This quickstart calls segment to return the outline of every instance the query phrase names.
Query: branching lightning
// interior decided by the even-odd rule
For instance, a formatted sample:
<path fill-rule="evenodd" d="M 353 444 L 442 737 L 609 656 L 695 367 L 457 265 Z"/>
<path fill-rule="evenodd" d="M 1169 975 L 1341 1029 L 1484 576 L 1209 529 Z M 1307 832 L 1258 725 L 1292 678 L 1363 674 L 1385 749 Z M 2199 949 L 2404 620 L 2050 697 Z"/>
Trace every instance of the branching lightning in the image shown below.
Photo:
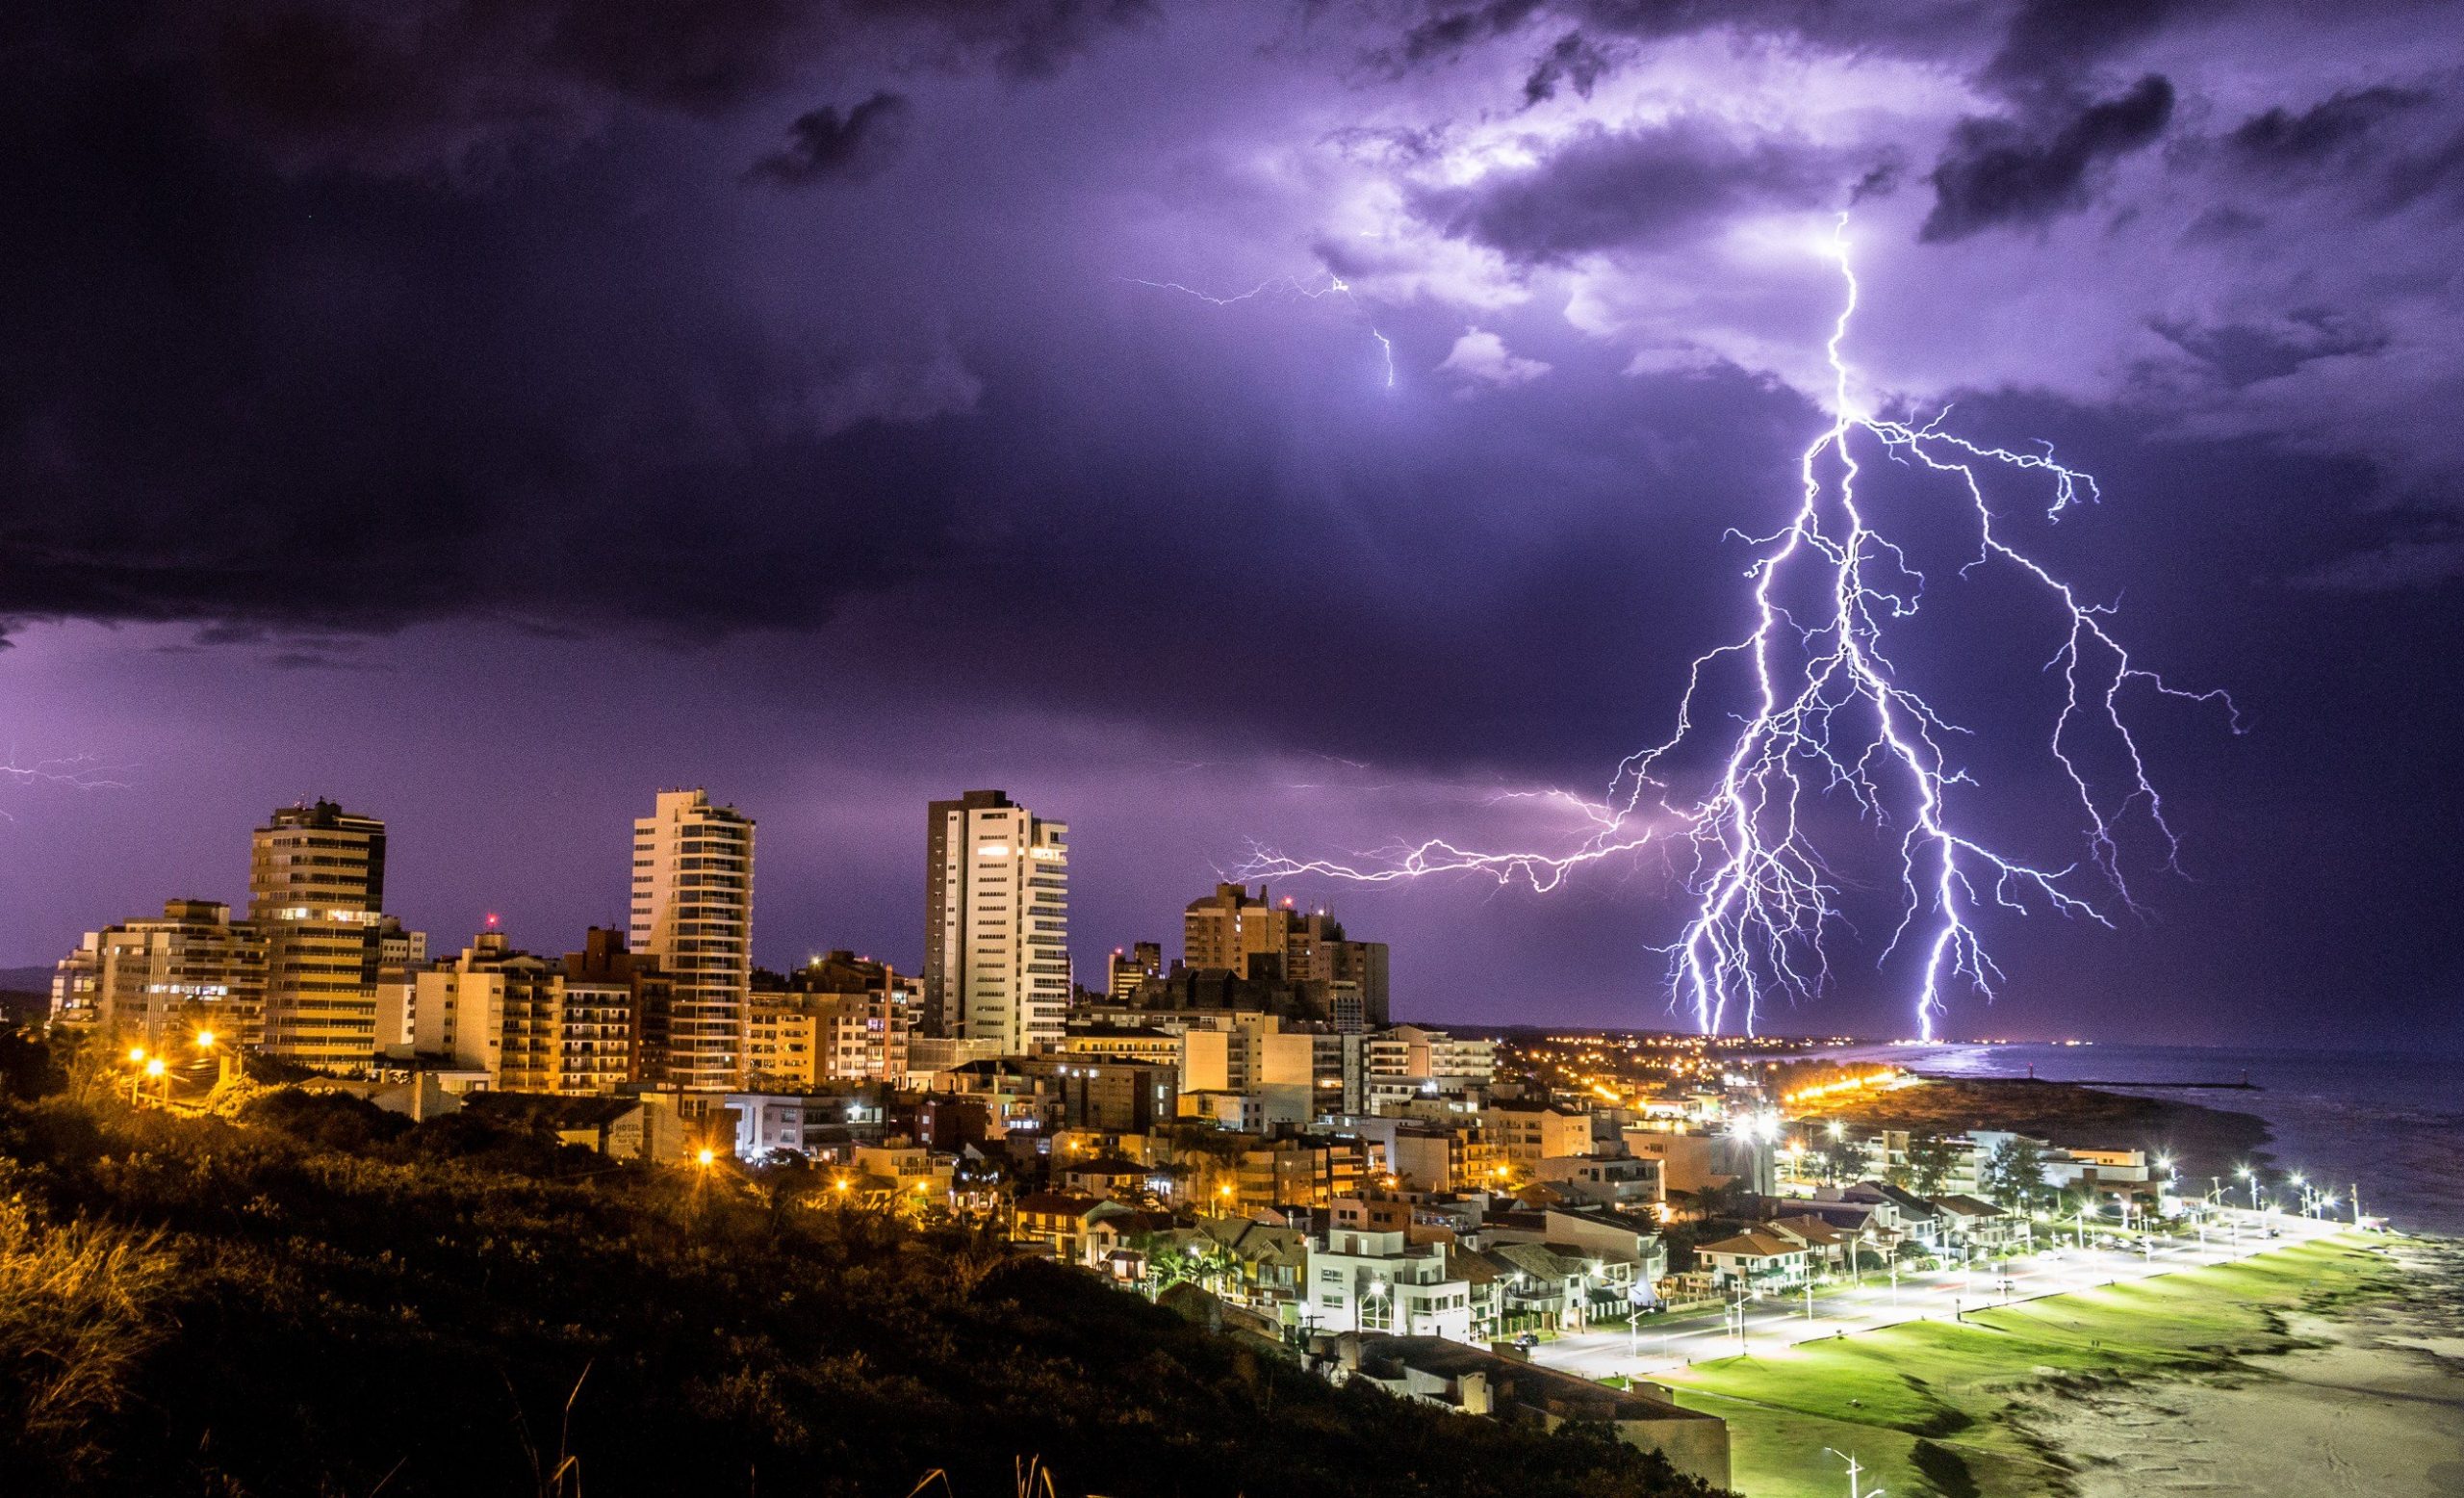
<path fill-rule="evenodd" d="M 1987 901 L 2009 911 L 2049 910 L 2111 925 L 2103 901 L 2136 909 L 2119 857 L 2118 825 L 2141 814 L 2163 839 L 2171 867 L 2179 846 L 2123 709 L 2126 692 L 2222 705 L 2239 733 L 2241 720 L 2224 692 L 2181 690 L 2138 663 L 2108 628 L 2112 607 L 2089 602 L 2006 538 L 1987 493 L 1989 476 L 2034 478 L 2049 486 L 2048 518 L 2098 494 L 2092 478 L 2041 453 L 1980 446 L 1941 430 L 1941 417 L 1919 427 L 1858 410 L 1843 349 L 1859 301 L 1842 219 L 1832 242 L 1845 294 L 1826 347 L 1834 421 L 1801 453 L 1799 503 L 1785 526 L 1765 536 L 1730 532 L 1753 546 L 1751 632 L 1694 659 L 1671 737 L 1624 761 L 1603 801 L 1553 794 L 1579 809 L 1590 830 L 1569 852 L 1481 852 L 1433 839 L 1371 867 L 1256 854 L 1246 877 L 1312 875 L 1373 883 L 1470 871 L 1551 891 L 1576 868 L 1663 839 L 1686 847 L 1688 917 L 1663 953 L 1671 996 L 1708 1034 L 1735 1019 L 1749 1034 L 1766 1001 L 1816 994 L 1831 981 L 1828 941 L 1843 921 L 1838 883 L 1806 822 L 1814 799 L 1845 791 L 1862 816 L 1895 830 L 1901 910 L 1881 961 L 1906 946 L 1922 949 L 1912 1004 L 1920 1034 L 1930 1040 L 1947 992 L 1961 983 L 1989 998 L 2002 976 L 1973 924 Z M 1905 683 L 1889 653 L 1888 627 L 1916 613 L 1924 580 L 1902 549 L 1871 528 L 1858 493 L 1861 451 L 1945 477 L 1969 504 L 1978 549 L 1960 573 L 2006 567 L 2057 605 L 2060 640 L 2045 664 L 2065 688 L 2048 747 L 2081 811 L 2085 855 L 2067 865 L 2046 867 L 1995 851 L 1954 817 L 1949 792 L 1974 783 L 1944 748 L 1961 730 Z M 1696 738 L 1707 670 L 1743 666 L 1751 702 L 1707 790 L 1690 803 L 1672 803 L 1661 771 Z M 2109 769 L 2092 773 L 2086 757 L 2101 739 Z"/>
<path fill-rule="evenodd" d="M 1176 282 L 1122 277 L 1132 284 L 1180 293 L 1218 307 L 1227 307 L 1266 297 L 1287 295 L 1313 300 L 1339 296 L 1358 307 L 1360 299 L 1348 282 L 1329 272 L 1323 285 L 1314 286 L 1288 275 L 1272 277 L 1242 293 L 1220 297 Z M 1385 386 L 1391 390 L 1396 386 L 1396 368 L 1393 342 L 1373 323 L 1368 322 L 1364 311 L 1364 324 L 1380 348 Z"/>

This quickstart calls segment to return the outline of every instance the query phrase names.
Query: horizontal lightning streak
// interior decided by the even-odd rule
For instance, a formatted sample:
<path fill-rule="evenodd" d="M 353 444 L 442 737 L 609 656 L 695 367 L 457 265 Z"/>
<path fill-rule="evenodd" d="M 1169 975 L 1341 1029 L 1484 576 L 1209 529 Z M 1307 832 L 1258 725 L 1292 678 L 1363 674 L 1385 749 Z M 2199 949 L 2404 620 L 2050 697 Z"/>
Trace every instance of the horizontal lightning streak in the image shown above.
<path fill-rule="evenodd" d="M 1271 277 L 1244 292 L 1221 297 L 1174 281 L 1162 281 L 1123 276 L 1122 280 L 1135 285 L 1179 293 L 1217 307 L 1227 307 L 1277 294 L 1295 296 L 1313 300 L 1340 295 L 1358 308 L 1360 301 L 1349 283 L 1330 273 L 1322 286 L 1315 286 L 1289 275 Z M 1385 387 L 1393 390 L 1397 381 L 1394 346 L 1391 339 L 1367 320 L 1364 312 L 1364 323 L 1381 349 Z"/>
<path fill-rule="evenodd" d="M 85 791 L 128 788 L 127 784 L 114 777 L 126 767 L 108 764 L 97 756 L 82 755 L 21 762 L 13 749 L 7 761 L 0 761 L 0 784 L 22 786 L 42 786 Z M 5 810 L 0 810 L 0 820 L 14 820 Z"/>

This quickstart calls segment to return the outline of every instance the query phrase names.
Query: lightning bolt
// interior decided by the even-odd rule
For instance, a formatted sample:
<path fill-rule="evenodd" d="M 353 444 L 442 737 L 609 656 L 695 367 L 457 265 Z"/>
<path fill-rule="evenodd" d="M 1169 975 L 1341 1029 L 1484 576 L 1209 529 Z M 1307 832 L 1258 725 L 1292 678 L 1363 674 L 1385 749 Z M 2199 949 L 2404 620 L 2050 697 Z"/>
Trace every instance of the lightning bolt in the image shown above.
<path fill-rule="evenodd" d="M 1355 291 L 1348 282 L 1329 272 L 1323 285 L 1313 285 L 1288 275 L 1271 277 L 1240 294 L 1218 296 L 1178 282 L 1121 277 L 1128 283 L 1185 295 L 1219 308 L 1277 295 L 1296 296 L 1311 301 L 1340 296 L 1363 312 L 1363 323 L 1380 348 L 1386 389 L 1396 388 L 1397 375 L 1393 342 L 1369 320 Z"/>
<path fill-rule="evenodd" d="M 1859 411 L 1843 349 L 1860 300 L 1842 216 L 1831 241 L 1845 293 L 1826 346 L 1834 420 L 1801 453 L 1799 503 L 1785 526 L 1764 536 L 1729 532 L 1753 546 L 1751 632 L 1692 660 L 1671 737 L 1622 762 L 1603 801 L 1549 792 L 1590 823 L 1586 835 L 1567 852 L 1482 852 L 1434 839 L 1366 866 L 1253 851 L 1244 877 L 1310 875 L 1374 883 L 1473 871 L 1548 891 L 1579 867 L 1665 839 L 1688 849 L 1690 914 L 1662 953 L 1672 1000 L 1714 1035 L 1733 1016 L 1750 1034 L 1761 1006 L 1778 996 L 1811 997 L 1831 981 L 1827 941 L 1842 920 L 1836 879 L 1804 820 L 1814 799 L 1844 790 L 1864 817 L 1898 828 L 1899 917 L 1879 962 L 1908 945 L 1923 951 L 1912 1005 L 1920 1035 L 1930 1041 L 1947 991 L 1963 983 L 1989 999 L 2003 977 L 1973 923 L 1987 902 L 2008 911 L 2049 910 L 2112 925 L 2103 906 L 2079 890 L 2091 869 L 2111 902 L 2137 909 L 2119 860 L 2118 824 L 2140 812 L 2165 840 L 2168 867 L 2178 868 L 2179 844 L 2123 709 L 2133 691 L 2223 707 L 2238 734 L 2241 716 L 2224 691 L 2185 691 L 2139 664 L 2108 627 L 2112 607 L 2091 603 L 2007 539 L 1988 494 L 1988 476 L 2035 477 L 2049 485 L 2048 519 L 2099 495 L 2092 478 L 2043 453 L 1980 446 L 1941 429 L 1942 415 L 1921 426 Z M 1924 579 L 1901 549 L 1872 528 L 1858 495 L 1861 452 L 1948 478 L 1972 513 L 1978 548 L 1960 573 L 2006 567 L 2058 605 L 2061 640 L 2044 665 L 2065 686 L 2048 747 L 2081 810 L 2086 854 L 2066 866 L 2044 866 L 1998 852 L 1953 818 L 1949 791 L 1976 783 L 1945 754 L 1945 741 L 1964 733 L 1905 683 L 1888 651 L 1887 627 L 1916 613 Z M 1707 790 L 1690 804 L 1671 805 L 1660 772 L 1671 757 L 1695 741 L 1707 671 L 1740 661 L 1749 670 L 1751 702 Z M 2097 737 L 2119 754 L 2103 785 L 2082 762 Z"/>
<path fill-rule="evenodd" d="M 124 767 L 109 765 L 94 755 L 81 755 L 26 762 L 20 761 L 13 748 L 9 759 L 0 762 L 0 783 L 14 786 L 44 786 L 80 790 L 127 789 L 127 783 L 112 778 Z M 0 820 L 15 820 L 9 813 L 0 809 Z"/>

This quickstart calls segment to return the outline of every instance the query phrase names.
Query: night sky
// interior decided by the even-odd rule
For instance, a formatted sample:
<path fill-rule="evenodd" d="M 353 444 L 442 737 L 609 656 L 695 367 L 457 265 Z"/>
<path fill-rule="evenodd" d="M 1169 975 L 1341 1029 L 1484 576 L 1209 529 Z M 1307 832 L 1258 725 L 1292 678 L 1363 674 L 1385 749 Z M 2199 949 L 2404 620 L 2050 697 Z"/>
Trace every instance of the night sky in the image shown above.
<path fill-rule="evenodd" d="M 20 13 L 1 44 L 0 746 L 21 769 L 82 757 L 90 786 L 0 777 L 0 966 L 52 962 L 86 928 L 188 894 L 244 899 L 246 831 L 274 805 L 323 793 L 392 824 L 391 904 L 449 951 L 493 910 L 521 945 L 561 951 L 624 912 L 629 824 L 663 785 L 702 785 L 760 821 L 756 953 L 775 966 L 831 945 L 920 962 L 925 800 L 993 785 L 1073 827 L 1073 932 L 1083 980 L 1117 943 L 1178 940 L 1179 908 L 1259 847 L 1364 859 L 1423 837 L 1559 844 L 1580 835 L 1563 808 L 1502 791 L 1604 788 L 1622 757 L 1667 736 L 1691 658 L 1741 632 L 1750 548 L 1794 503 L 1798 451 L 1829 422 L 1822 352 L 1841 286 L 1822 248 L 1840 212 L 1865 296 L 1845 351 L 1886 407 L 2093 471 L 2104 499 L 2047 524 L 2039 485 L 1996 495 L 2011 527 L 2175 681 L 2232 691 L 2246 717 L 2146 696 L 2126 703 L 2183 848 L 2177 876 L 2143 817 L 2123 824 L 2139 915 L 1989 920 L 2003 994 L 1955 1000 L 1948 1034 L 2464 1048 L 2464 30 L 2454 7 L 2216 0 L 1975 3 L 1141 4 L 1131 0 L 245 0 L 87 4 Z M 1461 1020 L 1671 1024 L 1657 955 L 1682 915 L 1677 868 L 1636 854 L 1542 894 L 1474 879 L 1292 890 L 1392 946 L 1398 1013 Z M 2054 865 L 2082 856 L 2077 816 L 2047 779 L 2041 601 L 1959 571 L 1959 500 L 1885 463 L 1874 492 L 1899 538 L 1934 564 L 1904 659 L 1959 724 L 1964 815 Z M 1887 919 L 1839 948 L 1833 991 L 1763 1021 L 1780 1031 L 1904 1032 L 1903 976 L 1876 967 Z"/>

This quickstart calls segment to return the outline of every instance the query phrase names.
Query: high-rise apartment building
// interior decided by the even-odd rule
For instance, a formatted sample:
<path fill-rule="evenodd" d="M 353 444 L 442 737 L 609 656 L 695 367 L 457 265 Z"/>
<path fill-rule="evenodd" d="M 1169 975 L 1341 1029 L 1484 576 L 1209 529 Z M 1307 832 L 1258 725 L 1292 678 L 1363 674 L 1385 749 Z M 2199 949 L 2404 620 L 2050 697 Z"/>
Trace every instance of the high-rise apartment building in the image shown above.
<path fill-rule="evenodd" d="M 321 1070 L 340 1072 L 364 1068 L 373 1060 L 377 1040 L 376 986 L 381 956 L 379 939 L 386 853 L 385 823 L 321 801 L 277 810 L 251 839 L 249 921 L 262 931 L 268 943 L 262 1046 L 272 1056 Z"/>
<path fill-rule="evenodd" d="M 997 790 L 975 790 L 929 806 L 927 938 L 924 998 L 927 1019 L 940 1035 L 997 1044 L 1006 1051 L 1025 1052 L 1061 1044 L 1071 988 L 1067 942 L 1067 825 L 1040 817 Z"/>
<path fill-rule="evenodd" d="M 1350 1032 L 1384 1025 L 1388 1012 L 1388 949 L 1384 943 L 1349 941 L 1342 925 L 1324 911 L 1299 910 L 1290 898 L 1274 903 L 1264 885 L 1253 897 L 1243 884 L 1219 884 L 1213 894 L 1192 902 L 1185 911 L 1184 964 L 1192 969 L 1224 969 L 1247 979 L 1274 976 L 1307 989 L 1337 1026 Z"/>
<path fill-rule="evenodd" d="M 634 821 L 630 922 L 631 949 L 654 961 L 667 981 L 664 1012 L 645 1016 L 644 1029 L 657 1032 L 658 1071 L 644 1079 L 690 1091 L 723 1093 L 741 1086 L 750 982 L 755 823 L 732 807 L 713 806 L 699 788 L 659 792 L 654 815 Z"/>
<path fill-rule="evenodd" d="M 194 898 L 167 901 L 163 917 L 131 920 L 88 933 L 78 951 L 61 964 L 55 982 L 55 1010 L 65 1023 L 94 1022 L 110 1033 L 159 1045 L 174 1030 L 213 1032 L 219 1043 L 251 1048 L 261 1043 L 268 945 L 262 932 L 249 921 L 232 922 L 227 905 Z"/>

